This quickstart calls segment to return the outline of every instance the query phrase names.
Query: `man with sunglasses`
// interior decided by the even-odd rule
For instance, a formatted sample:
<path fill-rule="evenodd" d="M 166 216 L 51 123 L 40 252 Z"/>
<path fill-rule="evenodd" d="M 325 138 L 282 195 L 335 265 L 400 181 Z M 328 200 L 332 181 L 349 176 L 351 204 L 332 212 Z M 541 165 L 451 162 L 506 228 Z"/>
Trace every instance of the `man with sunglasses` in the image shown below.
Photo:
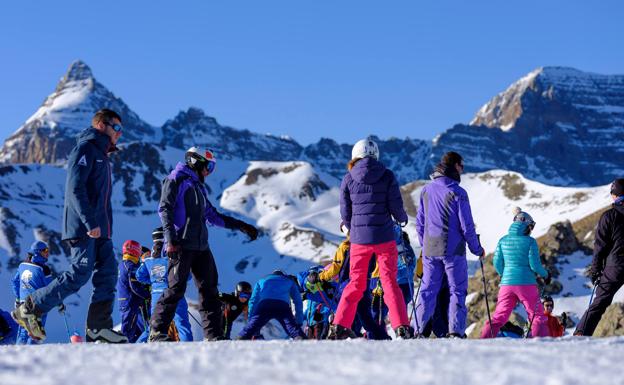
<path fill-rule="evenodd" d="M 46 336 L 41 317 L 55 307 L 61 304 L 66 297 L 77 292 L 92 277 L 93 291 L 86 321 L 86 342 L 126 343 L 126 337 L 113 330 L 112 310 L 115 298 L 118 264 L 113 251 L 112 239 L 112 212 L 111 203 L 112 181 L 109 153 L 116 151 L 116 144 L 122 134 L 121 117 L 113 110 L 103 109 L 96 112 L 91 121 L 91 127 L 81 132 L 77 138 L 77 144 L 68 156 L 62 239 L 69 242 L 71 248 L 70 267 L 45 287 L 35 291 L 25 299 L 24 303 L 13 311 L 13 317 L 34 339 L 43 340 Z"/>
<path fill-rule="evenodd" d="M 464 168 L 463 158 L 457 152 L 449 152 L 444 155 L 431 176 L 432 182 L 425 186 L 421 193 L 416 224 L 419 240 L 422 246 L 423 277 L 418 300 L 419 305 L 416 314 L 418 334 L 422 335 L 424 327 L 434 314 L 438 293 L 446 275 L 450 293 L 449 312 L 449 337 L 465 338 L 465 333 L 467 310 L 465 303 L 468 285 L 468 278 L 466 252 L 466 243 L 472 253 L 480 257 L 486 256 L 481 246 L 476 233 L 467 192 L 459 185 Z"/>
<path fill-rule="evenodd" d="M 163 182 L 159 210 L 167 246 L 166 250 L 169 261 L 167 273 L 168 277 L 168 288 L 164 290 L 154 309 L 150 323 L 150 342 L 169 340 L 167 333 L 169 325 L 174 316 L 178 301 L 184 298 L 189 274 L 193 274 L 199 295 L 199 308 L 202 319 L 204 336 L 204 340 L 219 340 L 224 338 L 221 326 L 221 303 L 219 299 L 217 266 L 209 246 L 207 224 L 242 231 L 253 241 L 258 237 L 258 231 L 254 226 L 218 212 L 208 199 L 209 195 L 207 187 L 204 183 L 205 178 L 215 170 L 216 160 L 212 151 L 201 151 L 194 146 L 185 153 L 185 163 L 180 162 Z"/>

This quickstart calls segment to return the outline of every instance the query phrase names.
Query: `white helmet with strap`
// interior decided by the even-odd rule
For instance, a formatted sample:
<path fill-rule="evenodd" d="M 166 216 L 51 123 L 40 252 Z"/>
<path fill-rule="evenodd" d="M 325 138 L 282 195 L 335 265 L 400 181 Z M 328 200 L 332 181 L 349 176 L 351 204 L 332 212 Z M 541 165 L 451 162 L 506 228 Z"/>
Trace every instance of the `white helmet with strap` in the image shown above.
<path fill-rule="evenodd" d="M 212 151 L 206 150 L 202 152 L 199 148 L 195 147 L 191 147 L 186 151 L 185 158 L 186 164 L 192 169 L 196 171 L 202 171 L 204 168 L 208 170 L 209 174 L 213 172 L 216 166 L 216 159 Z"/>

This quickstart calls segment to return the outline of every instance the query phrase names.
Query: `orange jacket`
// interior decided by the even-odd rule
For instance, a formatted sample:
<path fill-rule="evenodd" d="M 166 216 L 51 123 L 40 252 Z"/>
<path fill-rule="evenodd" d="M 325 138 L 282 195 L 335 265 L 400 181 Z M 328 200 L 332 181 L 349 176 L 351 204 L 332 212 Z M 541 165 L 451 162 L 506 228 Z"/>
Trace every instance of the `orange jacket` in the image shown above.
<path fill-rule="evenodd" d="M 557 317 L 549 314 L 545 316 L 547 317 L 547 323 L 549 331 L 549 335 L 552 337 L 562 337 L 565 329 L 563 325 L 562 325 Z"/>

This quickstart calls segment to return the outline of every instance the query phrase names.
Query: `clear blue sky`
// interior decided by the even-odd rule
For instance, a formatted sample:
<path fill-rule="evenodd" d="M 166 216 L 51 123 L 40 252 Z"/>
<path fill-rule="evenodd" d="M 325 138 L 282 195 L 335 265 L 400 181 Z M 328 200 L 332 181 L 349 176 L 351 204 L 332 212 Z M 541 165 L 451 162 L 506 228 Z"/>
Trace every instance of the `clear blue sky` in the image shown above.
<path fill-rule="evenodd" d="M 288 134 L 306 145 L 324 135 L 349 143 L 371 132 L 383 137 L 404 136 L 429 139 L 456 123 L 468 122 L 480 106 L 519 77 L 542 65 L 562 65 L 605 74 L 624 74 L 624 1 L 525 0 L 521 1 L 386 1 L 298 0 L 206 1 L 104 1 L 16 1 L 3 3 L 0 18 L 0 138 L 4 139 L 35 111 L 73 60 L 80 58 L 92 67 L 96 78 L 124 100 L 147 122 L 158 126 L 190 106 L 199 106 L 223 124 L 265 133 Z"/>

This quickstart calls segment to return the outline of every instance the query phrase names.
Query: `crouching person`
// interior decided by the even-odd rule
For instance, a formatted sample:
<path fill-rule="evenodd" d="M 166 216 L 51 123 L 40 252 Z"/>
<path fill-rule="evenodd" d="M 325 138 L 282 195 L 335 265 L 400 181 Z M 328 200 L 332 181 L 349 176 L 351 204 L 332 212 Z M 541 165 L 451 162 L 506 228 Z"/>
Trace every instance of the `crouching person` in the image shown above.
<path fill-rule="evenodd" d="M 238 339 L 252 339 L 252 337 L 258 335 L 263 326 L 267 324 L 271 319 L 276 319 L 281 325 L 289 337 L 293 339 L 306 339 L 301 327 L 303 323 L 303 307 L 302 300 L 298 286 L 294 279 L 287 276 L 280 270 L 276 270 L 271 274 L 259 281 L 255 286 L 250 299 L 248 307 L 249 315 L 249 322 L 239 335 Z M 291 308 L 291 299 L 295 307 L 295 315 L 293 316 Z"/>
<path fill-rule="evenodd" d="M 149 291 L 147 286 L 137 280 L 136 275 L 137 270 L 140 264 L 140 259 L 142 251 L 141 246 L 138 242 L 131 240 L 127 240 L 122 247 L 122 263 L 119 264 L 119 271 L 117 287 L 119 309 L 121 316 L 121 331 L 128 339 L 129 343 L 135 343 L 146 327 L 146 302 L 149 298 Z"/>

